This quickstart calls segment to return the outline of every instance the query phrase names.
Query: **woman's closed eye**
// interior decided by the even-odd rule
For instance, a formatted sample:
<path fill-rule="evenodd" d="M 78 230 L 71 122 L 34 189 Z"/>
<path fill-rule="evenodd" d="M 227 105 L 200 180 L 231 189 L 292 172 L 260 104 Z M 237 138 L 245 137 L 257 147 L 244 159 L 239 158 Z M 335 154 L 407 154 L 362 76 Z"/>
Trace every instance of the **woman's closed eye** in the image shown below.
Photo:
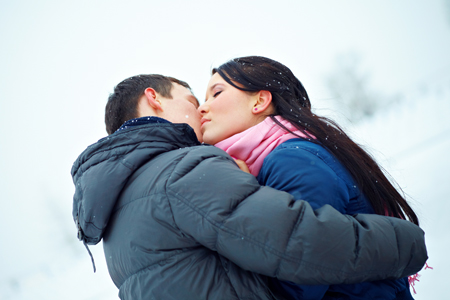
<path fill-rule="evenodd" d="M 219 91 L 217 92 L 213 95 L 214 98 L 218 96 L 222 91 Z"/>

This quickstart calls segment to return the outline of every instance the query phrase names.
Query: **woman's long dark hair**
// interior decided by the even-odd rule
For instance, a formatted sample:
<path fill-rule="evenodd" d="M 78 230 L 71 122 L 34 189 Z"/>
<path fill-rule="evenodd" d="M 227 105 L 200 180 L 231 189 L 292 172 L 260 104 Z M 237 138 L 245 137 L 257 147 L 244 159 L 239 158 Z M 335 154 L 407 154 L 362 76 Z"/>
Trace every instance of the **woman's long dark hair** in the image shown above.
<path fill-rule="evenodd" d="M 270 116 L 274 122 L 288 131 L 292 132 L 278 121 L 274 116 L 279 115 L 288 121 L 307 136 L 311 137 L 311 141 L 323 146 L 337 158 L 349 172 L 362 192 L 369 200 L 376 214 L 392 216 L 409 220 L 415 224 L 419 224 L 417 216 L 404 198 L 391 183 L 384 174 L 382 168 L 376 163 L 372 157 L 357 144 L 333 121 L 327 118 L 318 116 L 312 113 L 310 100 L 306 91 L 302 84 L 294 75 L 289 68 L 278 62 L 264 57 L 252 56 L 233 59 L 212 70 L 213 74 L 217 73 L 232 86 L 243 91 L 252 92 L 257 92 L 261 90 L 269 90 L 272 94 L 272 102 L 276 112 Z"/>

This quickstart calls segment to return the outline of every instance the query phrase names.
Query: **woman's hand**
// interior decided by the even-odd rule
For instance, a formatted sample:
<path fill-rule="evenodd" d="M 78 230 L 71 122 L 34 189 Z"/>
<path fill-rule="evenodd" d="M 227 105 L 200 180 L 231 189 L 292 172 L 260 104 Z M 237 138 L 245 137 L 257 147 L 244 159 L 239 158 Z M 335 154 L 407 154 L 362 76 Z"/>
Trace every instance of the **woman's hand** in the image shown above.
<path fill-rule="evenodd" d="M 250 174 L 250 172 L 248 166 L 246 164 L 243 160 L 235 159 L 234 159 L 239 168 L 243 171 Z"/>

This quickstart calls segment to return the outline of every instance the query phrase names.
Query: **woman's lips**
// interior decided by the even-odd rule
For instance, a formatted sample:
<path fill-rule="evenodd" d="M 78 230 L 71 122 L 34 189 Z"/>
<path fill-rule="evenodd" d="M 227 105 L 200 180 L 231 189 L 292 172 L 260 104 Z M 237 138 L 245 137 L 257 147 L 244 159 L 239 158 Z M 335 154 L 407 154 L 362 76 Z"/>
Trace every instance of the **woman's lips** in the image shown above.
<path fill-rule="evenodd" d="M 204 125 L 208 122 L 210 122 L 210 120 L 205 118 L 202 118 L 201 121 L 201 129 L 203 129 Z"/>

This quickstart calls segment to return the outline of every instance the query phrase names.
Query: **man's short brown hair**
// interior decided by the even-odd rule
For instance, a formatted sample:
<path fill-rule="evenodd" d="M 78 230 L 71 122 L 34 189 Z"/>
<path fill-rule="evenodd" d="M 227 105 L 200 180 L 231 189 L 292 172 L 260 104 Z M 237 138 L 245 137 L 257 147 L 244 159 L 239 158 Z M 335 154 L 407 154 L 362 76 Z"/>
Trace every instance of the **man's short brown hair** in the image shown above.
<path fill-rule="evenodd" d="M 191 87 L 185 82 L 175 78 L 156 74 L 148 74 L 146 75 L 139 75 L 128 78 L 119 83 L 114 89 L 114 92 L 109 96 L 105 111 L 105 120 L 106 130 L 109 135 L 115 132 L 125 122 L 131 119 L 138 117 L 138 101 L 144 94 L 145 88 L 152 88 L 163 97 L 171 99 L 172 97 L 171 92 L 174 82 L 189 89 Z"/>

